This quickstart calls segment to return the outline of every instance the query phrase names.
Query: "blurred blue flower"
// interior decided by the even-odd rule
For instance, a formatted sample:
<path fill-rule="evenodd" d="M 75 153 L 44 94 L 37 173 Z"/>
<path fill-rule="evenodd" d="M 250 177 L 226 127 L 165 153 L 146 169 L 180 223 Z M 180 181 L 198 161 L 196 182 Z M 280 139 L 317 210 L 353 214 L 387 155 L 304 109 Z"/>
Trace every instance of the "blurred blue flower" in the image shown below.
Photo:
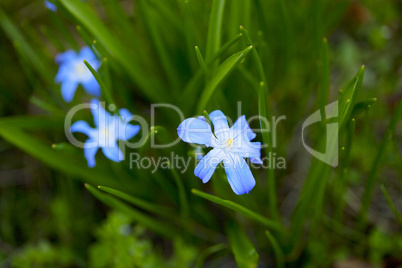
<path fill-rule="evenodd" d="M 251 163 L 262 164 L 260 157 L 261 142 L 251 142 L 256 136 L 249 126 L 244 115 L 237 120 L 230 129 L 226 117 L 221 111 L 217 110 L 209 114 L 209 116 L 214 127 L 214 135 L 212 132 L 211 127 L 206 121 L 204 117 L 186 119 L 178 126 L 178 136 L 185 142 L 213 147 L 213 149 L 206 154 L 198 164 L 195 169 L 194 174 L 198 177 L 205 183 L 209 181 L 219 163 L 223 161 L 229 184 L 233 191 L 238 195 L 248 193 L 255 185 L 255 180 L 248 165 L 244 158 L 250 158 Z"/>
<path fill-rule="evenodd" d="M 61 92 L 63 99 L 67 102 L 71 102 L 73 98 L 78 85 L 81 84 L 86 92 L 91 95 L 99 97 L 100 95 L 100 87 L 95 78 L 83 62 L 85 59 L 96 71 L 100 67 L 101 63 L 89 47 L 83 47 L 79 53 L 72 50 L 69 50 L 56 56 L 56 61 L 60 66 L 55 79 L 56 83 L 61 83 Z"/>
<path fill-rule="evenodd" d="M 52 11 L 56 12 L 57 10 L 57 9 L 56 5 L 49 1 L 45 0 L 45 4 L 46 8 L 47 8 Z"/>
<path fill-rule="evenodd" d="M 126 141 L 134 137 L 140 131 L 140 126 L 128 124 L 128 123 L 133 117 L 131 113 L 126 109 L 119 109 L 120 118 L 118 115 L 112 115 L 103 108 L 98 100 L 94 99 L 91 102 L 91 108 L 96 128 L 95 129 L 90 127 L 86 121 L 78 121 L 73 124 L 70 129 L 71 132 L 79 132 L 83 133 L 89 137 L 84 146 L 84 154 L 88 162 L 88 167 L 94 167 L 96 163 L 95 160 L 95 155 L 99 148 L 101 148 L 105 156 L 112 161 L 119 162 L 124 159 L 123 154 L 119 148 L 117 141 L 118 140 Z"/>

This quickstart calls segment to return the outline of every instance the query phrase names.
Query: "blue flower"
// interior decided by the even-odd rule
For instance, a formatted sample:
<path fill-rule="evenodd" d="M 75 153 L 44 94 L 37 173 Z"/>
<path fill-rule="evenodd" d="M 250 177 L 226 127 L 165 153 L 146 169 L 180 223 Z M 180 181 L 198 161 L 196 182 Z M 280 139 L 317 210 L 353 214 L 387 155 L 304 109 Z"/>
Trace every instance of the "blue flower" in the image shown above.
<path fill-rule="evenodd" d="M 84 59 L 96 70 L 100 67 L 101 63 L 89 47 L 83 47 L 79 53 L 72 50 L 69 50 L 56 56 L 56 61 L 60 66 L 57 74 L 55 79 L 56 83 L 61 83 L 61 92 L 63 99 L 67 102 L 71 102 L 74 96 L 76 90 L 79 84 L 81 84 L 86 92 L 91 95 L 99 97 L 100 95 L 100 87 L 98 83 L 95 78 L 89 70 L 85 65 L 83 61 Z"/>
<path fill-rule="evenodd" d="M 132 114 L 126 109 L 119 109 L 120 118 L 118 115 L 111 115 L 103 108 L 98 100 L 95 99 L 91 101 L 91 108 L 96 128 L 95 129 L 90 127 L 86 121 L 78 121 L 73 124 L 70 129 L 71 132 L 79 132 L 83 133 L 89 137 L 84 146 L 84 154 L 88 162 L 88 167 L 95 167 L 95 155 L 99 148 L 101 148 L 105 156 L 112 161 L 119 162 L 124 158 L 122 153 L 117 143 L 117 140 L 127 141 L 136 135 L 140 131 L 140 126 L 128 124 L 128 123 L 132 118 Z"/>
<path fill-rule="evenodd" d="M 46 8 L 47 8 L 52 11 L 55 12 L 57 11 L 57 9 L 56 5 L 49 1 L 45 0 L 45 4 Z"/>
<path fill-rule="evenodd" d="M 206 122 L 204 117 L 192 118 L 187 119 L 182 122 L 177 129 L 179 137 L 186 142 L 214 148 L 206 154 L 198 164 L 195 169 L 194 174 L 198 177 L 205 183 L 209 181 L 219 163 L 223 161 L 229 184 L 233 191 L 238 195 L 248 193 L 255 185 L 255 180 L 244 158 L 250 158 L 251 163 L 262 164 L 260 157 L 261 142 L 251 142 L 256 136 L 249 126 L 244 115 L 237 120 L 230 129 L 226 117 L 221 111 L 217 110 L 209 114 L 209 116 L 214 127 L 214 134 L 212 133 L 211 126 Z"/>

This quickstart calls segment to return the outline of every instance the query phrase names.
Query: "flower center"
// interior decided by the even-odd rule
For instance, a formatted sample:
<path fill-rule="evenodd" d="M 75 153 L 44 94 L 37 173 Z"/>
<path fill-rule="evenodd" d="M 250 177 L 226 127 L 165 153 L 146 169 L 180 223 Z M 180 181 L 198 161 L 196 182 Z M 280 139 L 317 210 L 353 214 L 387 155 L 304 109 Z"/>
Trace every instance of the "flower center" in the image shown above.
<path fill-rule="evenodd" d="M 99 138 L 102 143 L 106 143 L 108 141 L 109 137 L 109 130 L 107 128 L 103 128 L 99 130 Z"/>
<path fill-rule="evenodd" d="M 82 75 L 86 74 L 87 69 L 86 68 L 83 63 L 78 63 L 77 65 L 76 63 L 75 69 L 77 73 L 77 74 Z"/>
<path fill-rule="evenodd" d="M 229 138 L 226 142 L 226 144 L 225 142 L 226 147 L 230 147 L 233 143 L 233 139 L 231 138 Z"/>

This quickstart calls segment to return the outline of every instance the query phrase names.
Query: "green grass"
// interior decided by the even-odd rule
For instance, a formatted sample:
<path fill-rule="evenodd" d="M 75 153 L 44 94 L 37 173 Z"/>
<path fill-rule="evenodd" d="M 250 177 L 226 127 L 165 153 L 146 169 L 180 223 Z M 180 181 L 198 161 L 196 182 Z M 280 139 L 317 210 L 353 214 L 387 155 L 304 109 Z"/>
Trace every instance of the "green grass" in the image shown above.
<path fill-rule="evenodd" d="M 344 264 L 349 260 L 358 260 L 378 266 L 391 266 L 401 261 L 402 244 L 401 227 L 401 123 L 400 66 L 402 37 L 398 31 L 401 26 L 399 4 L 388 1 L 380 4 L 372 0 L 357 3 L 349 1 L 306 1 L 145 0 L 131 1 L 81 0 L 56 0 L 57 14 L 45 9 L 42 1 L 21 1 L 28 5 L 6 0 L 0 5 L 1 57 L 0 91 L 0 266 L 77 267 L 115 266 L 126 267 L 118 259 L 133 266 L 159 265 L 163 263 L 170 267 L 215 267 L 236 265 L 240 267 L 330 267 Z M 158 143 L 175 141 L 180 120 L 176 112 L 156 108 L 156 122 L 150 122 L 151 104 L 166 103 L 175 105 L 183 111 L 185 118 L 202 115 L 220 109 L 231 119 L 237 119 L 238 102 L 241 101 L 241 112 L 248 119 L 258 115 L 269 119 L 285 115 L 286 119 L 278 123 L 275 148 L 273 131 L 259 132 L 256 139 L 266 145 L 261 154 L 281 156 L 286 159 L 286 169 L 252 169 L 257 185 L 248 195 L 237 196 L 232 192 L 222 168 L 218 167 L 210 182 L 203 184 L 194 174 L 194 160 L 185 172 L 170 167 L 154 171 L 129 168 L 129 159 L 115 164 L 98 153 L 96 168 L 88 168 L 82 150 L 67 143 L 63 127 L 64 117 L 71 108 L 90 99 L 80 87 L 72 103 L 68 104 L 61 99 L 60 86 L 53 82 L 58 68 L 54 56 L 68 49 L 77 49 L 85 45 L 91 46 L 103 63 L 98 72 L 85 62 L 101 86 L 102 100 L 143 117 L 148 122 L 141 148 L 126 150 L 147 157 L 169 157 L 171 153 L 187 157 L 194 148 L 183 142 L 166 149 L 151 148 L 151 138 Z M 300 127 L 306 118 L 317 111 L 325 118 L 325 106 L 338 100 L 339 116 L 310 126 L 306 134 L 309 146 L 326 153 L 329 161 L 339 152 L 339 163 L 335 168 L 313 157 L 302 147 Z M 250 126 L 258 131 L 270 128 L 266 121 L 255 117 Z M 74 119 L 93 122 L 89 111 L 80 111 Z M 327 133 L 326 125 L 337 122 L 340 131 Z M 128 249 L 132 247 L 141 255 L 134 258 Z"/>

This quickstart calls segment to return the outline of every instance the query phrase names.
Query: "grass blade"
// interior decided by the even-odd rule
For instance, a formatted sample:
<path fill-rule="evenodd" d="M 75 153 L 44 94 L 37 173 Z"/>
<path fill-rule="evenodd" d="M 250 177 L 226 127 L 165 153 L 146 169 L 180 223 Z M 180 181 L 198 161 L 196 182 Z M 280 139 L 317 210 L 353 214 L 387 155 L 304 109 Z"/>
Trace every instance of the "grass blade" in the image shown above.
<path fill-rule="evenodd" d="M 152 14 L 149 6 L 146 0 L 139 0 L 138 3 L 139 10 L 145 22 L 146 27 L 156 51 L 159 58 L 163 67 L 164 71 L 167 75 L 170 85 L 172 89 L 177 90 L 180 88 L 180 80 L 178 75 L 176 71 L 177 67 L 175 66 L 174 61 L 170 59 L 170 55 L 168 51 L 168 47 L 164 43 L 161 35 L 158 31 L 158 26 L 155 22 L 155 18 L 152 18 Z"/>
<path fill-rule="evenodd" d="M 169 238 L 173 238 L 179 236 L 181 232 L 178 230 L 170 226 L 165 223 L 158 221 L 132 208 L 115 198 L 109 195 L 103 193 L 88 184 L 85 184 L 85 187 L 98 199 L 102 202 L 111 207 L 130 217 L 151 230 L 164 236 Z"/>
<path fill-rule="evenodd" d="M 213 0 L 211 13 L 210 15 L 209 22 L 207 39 L 206 48 L 206 53 L 205 55 L 206 61 L 209 61 L 218 50 L 220 46 L 221 42 L 221 33 L 223 17 L 223 13 L 226 0 Z"/>
<path fill-rule="evenodd" d="M 365 69 L 364 64 L 359 70 L 355 77 L 347 84 L 345 88 L 340 91 L 341 94 L 339 98 L 339 117 L 338 115 L 339 121 L 339 128 L 342 128 L 349 119 L 352 113 L 353 108 L 355 104 L 357 95 L 361 88 Z"/>
<path fill-rule="evenodd" d="M 201 68 L 204 72 L 207 77 L 208 74 L 208 69 L 205 62 L 199 49 L 198 46 L 195 46 L 195 50 L 198 62 Z"/>
<path fill-rule="evenodd" d="M 355 117 L 359 114 L 365 110 L 369 109 L 373 103 L 374 104 L 377 100 L 377 98 L 372 98 L 358 103 L 353 107 L 353 108 L 351 116 L 354 117 Z"/>
<path fill-rule="evenodd" d="M 276 267 L 280 268 L 285 267 L 284 265 L 285 261 L 284 254 L 279 244 L 272 234 L 268 231 L 265 232 L 270 242 L 276 258 Z"/>
<path fill-rule="evenodd" d="M 123 192 L 109 187 L 103 186 L 98 186 L 99 189 L 113 195 L 122 199 L 140 208 L 156 214 L 170 219 L 175 218 L 173 211 L 171 208 L 159 205 L 155 205 L 146 201 Z"/>
<path fill-rule="evenodd" d="M 402 226 L 402 217 L 401 215 L 396 208 L 394 204 L 390 198 L 388 193 L 384 185 L 381 185 L 381 190 L 383 194 L 386 199 L 387 202 L 395 216 L 400 225 Z"/>
<path fill-rule="evenodd" d="M 394 131 L 395 131 L 397 124 L 400 120 L 402 115 L 402 101 L 400 101 L 395 112 L 394 113 L 387 127 L 381 142 L 381 144 L 370 173 L 365 185 L 365 190 L 363 194 L 361 208 L 359 214 L 359 220 L 360 220 L 359 224 L 362 228 L 364 224 L 365 224 L 374 189 L 375 184 L 377 179 L 377 175 L 379 171 L 381 161 L 384 154 L 386 150 L 388 142 L 392 139 Z"/>
<path fill-rule="evenodd" d="M 265 152 L 267 156 L 273 153 L 271 134 L 265 130 L 269 129 L 269 127 L 264 119 L 268 119 L 266 105 L 266 97 L 269 93 L 269 90 L 263 66 L 258 52 L 254 49 L 252 52 L 253 59 L 257 66 L 258 77 L 260 82 L 260 85 L 258 93 L 258 107 L 260 126 L 264 144 L 265 144 Z M 267 177 L 268 181 L 267 185 L 268 187 L 269 209 L 270 214 L 276 221 L 280 222 L 280 217 L 278 209 L 276 191 L 276 186 L 274 170 L 270 168 L 267 173 Z M 246 44 L 252 46 L 253 43 L 247 31 L 244 27 L 240 26 L 240 30 L 245 40 Z"/>
<path fill-rule="evenodd" d="M 86 66 L 90 71 L 100 85 L 101 91 L 105 97 L 105 100 L 110 104 L 116 104 L 113 99 L 110 88 L 109 89 L 103 81 L 98 72 L 85 60 L 83 60 L 83 61 Z"/>
<path fill-rule="evenodd" d="M 236 263 L 239 268 L 249 268 L 258 266 L 259 256 L 253 245 L 247 236 L 247 234 L 238 226 L 234 222 L 226 227 L 226 231 L 230 246 L 232 251 L 235 258 Z"/>
<path fill-rule="evenodd" d="M 245 49 L 232 55 L 224 62 L 214 71 L 214 75 L 206 86 L 201 96 L 199 104 L 196 111 L 203 111 L 205 107 L 212 95 L 216 89 L 224 80 L 245 57 L 252 49 L 254 47 L 250 46 Z"/>
<path fill-rule="evenodd" d="M 192 193 L 198 196 L 233 210 L 239 213 L 248 218 L 257 222 L 274 230 L 283 230 L 282 227 L 275 222 L 248 209 L 236 203 L 229 200 L 225 200 L 209 194 L 200 191 L 195 189 L 192 189 Z"/>

